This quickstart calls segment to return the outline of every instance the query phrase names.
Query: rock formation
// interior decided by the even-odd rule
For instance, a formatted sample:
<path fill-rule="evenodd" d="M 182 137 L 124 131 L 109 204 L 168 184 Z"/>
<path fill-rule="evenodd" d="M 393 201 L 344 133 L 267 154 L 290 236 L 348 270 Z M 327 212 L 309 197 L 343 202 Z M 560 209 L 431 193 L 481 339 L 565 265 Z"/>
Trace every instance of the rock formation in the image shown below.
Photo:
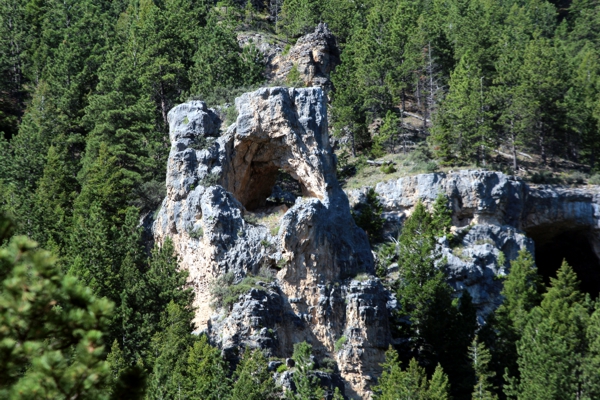
<path fill-rule="evenodd" d="M 356 226 L 349 209 L 366 200 L 366 189 L 350 191 L 347 197 L 335 177 L 335 159 L 329 144 L 325 95 L 321 88 L 298 89 L 275 87 L 244 94 L 236 100 L 237 121 L 225 128 L 216 113 L 199 100 L 176 106 L 169 114 L 171 147 L 167 175 L 167 195 L 153 225 L 154 239 L 159 243 L 170 237 L 196 293 L 196 325 L 235 362 L 238 347 L 262 348 L 269 356 L 290 357 L 294 344 L 306 340 L 314 347 L 317 364 L 329 358 L 335 360 L 348 398 L 370 398 L 369 386 L 380 373 L 385 350 L 392 341 L 388 318 L 397 303 L 374 274 L 374 261 L 365 232 Z M 548 186 L 531 187 L 519 179 L 496 172 L 462 171 L 413 176 L 379 183 L 375 188 L 384 209 L 387 234 L 394 236 L 418 200 L 430 205 L 441 191 L 447 196 L 452 207 L 455 241 L 439 240 L 441 249 L 447 261 L 449 281 L 459 292 L 466 288 L 473 297 L 481 323 L 500 303 L 501 281 L 495 278 L 505 274 L 521 247 L 533 252 L 541 246 L 549 246 L 549 252 L 567 234 L 577 250 L 586 253 L 582 271 L 591 275 L 589 280 L 600 292 L 600 190 L 596 189 L 577 189 Z M 231 293 L 232 283 L 243 289 L 223 306 L 214 307 L 211 289 L 219 277 L 232 279 L 219 281 L 221 292 Z M 283 172 L 298 186 L 298 194 L 291 194 L 275 184 Z M 338 378 L 325 374 L 319 378 L 333 388 Z M 289 373 L 278 376 L 283 385 L 292 385 Z"/>
<path fill-rule="evenodd" d="M 448 197 L 453 213 L 453 222 L 458 243 L 453 246 L 447 243 L 440 243 L 447 260 L 450 283 L 458 290 L 468 289 L 482 318 L 497 307 L 500 303 L 501 282 L 495 277 L 505 274 L 509 266 L 508 262 L 516 257 L 519 249 L 524 248 L 533 253 L 562 235 L 576 236 L 582 244 L 591 248 L 589 256 L 592 264 L 600 259 L 600 190 L 596 187 L 578 189 L 548 185 L 530 186 L 518 178 L 497 172 L 470 170 L 446 174 L 442 173 L 424 174 L 378 183 L 375 188 L 383 206 L 388 234 L 394 236 L 405 219 L 419 200 L 431 206 L 440 191 Z M 366 189 L 349 191 L 349 197 L 353 205 L 366 201 Z M 600 283 L 600 269 L 584 272 L 598 279 L 593 285 Z M 500 250 L 504 253 L 506 262 L 500 266 L 499 259 Z"/>
<path fill-rule="evenodd" d="M 297 41 L 295 45 L 290 48 L 288 52 L 284 54 L 285 47 L 282 42 L 278 42 L 273 38 L 268 38 L 259 33 L 243 33 L 238 35 L 238 42 L 241 46 L 254 45 L 263 54 L 266 67 L 266 75 L 270 82 L 286 82 L 289 72 L 295 67 L 298 71 L 300 80 L 307 86 L 319 86 L 327 90 L 331 89 L 330 73 L 340 62 L 340 53 L 334 36 L 325 23 L 321 23 L 316 27 L 314 32 L 301 37 Z"/>
<path fill-rule="evenodd" d="M 216 114 L 200 101 L 192 101 L 174 108 L 169 114 L 171 147 L 167 175 L 167 195 L 154 224 L 154 237 L 160 243 L 170 237 L 196 292 L 196 323 L 199 330 L 205 330 L 229 357 L 234 357 L 237 346 L 260 347 L 276 357 L 290 357 L 294 343 L 305 340 L 312 344 L 318 359 L 329 357 L 336 360 L 345 383 L 347 395 L 357 398 L 367 397 L 369 377 L 378 375 L 385 350 L 390 342 L 387 305 L 389 298 L 378 279 L 373 277 L 373 260 L 366 233 L 356 226 L 351 215 L 347 197 L 336 180 L 334 156 L 329 145 L 325 96 L 320 88 L 301 89 L 274 87 L 247 93 L 236 99 L 237 121 L 223 132 Z M 277 276 L 273 283 L 258 282 L 228 309 L 212 310 L 210 288 L 217 277 L 232 273 L 238 283 L 245 277 L 269 268 Z M 286 205 L 274 206 L 268 202 L 279 171 L 284 171 L 299 183 L 303 195 L 283 214 Z M 269 220 L 274 227 L 255 219 L 257 215 Z"/>

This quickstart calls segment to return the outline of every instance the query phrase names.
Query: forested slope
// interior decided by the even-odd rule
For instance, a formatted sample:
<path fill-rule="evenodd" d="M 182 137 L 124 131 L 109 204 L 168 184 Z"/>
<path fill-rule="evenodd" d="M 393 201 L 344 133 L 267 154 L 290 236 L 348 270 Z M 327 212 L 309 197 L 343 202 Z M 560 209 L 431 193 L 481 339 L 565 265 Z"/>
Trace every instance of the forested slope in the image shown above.
<path fill-rule="evenodd" d="M 192 291 L 186 287 L 186 271 L 179 271 L 171 243 L 151 249 L 139 219 L 154 214 L 165 195 L 164 178 L 169 147 L 167 112 L 189 98 L 203 98 L 229 121 L 235 117 L 231 100 L 247 88 L 286 82 L 265 82 L 263 56 L 253 45 L 239 47 L 236 35 L 239 30 L 262 30 L 290 44 L 325 21 L 337 38 L 342 60 L 333 73 L 329 107 L 332 135 L 346 140 L 349 163 L 390 154 L 410 135 L 411 147 L 436 168 L 470 165 L 519 172 L 525 153 L 549 169 L 566 160 L 589 176 L 597 172 L 600 137 L 600 3 L 595 0 L 552 1 L 430 0 L 272 0 L 267 3 L 188 0 L 0 0 L 0 209 L 15 225 L 2 231 L 0 351 L 8 361 L 0 370 L 0 396 L 19 398 L 95 398 L 145 395 L 149 398 L 270 398 L 280 394 L 266 370 L 267 360 L 258 352 L 245 352 L 237 369 L 226 364 L 204 338 L 192 335 Z M 428 337 L 415 327 L 425 319 L 432 298 L 418 296 L 414 287 L 392 287 L 404 299 L 407 311 L 394 321 L 406 339 L 424 345 L 400 356 L 414 355 L 425 369 L 405 361 L 403 372 L 392 352 L 379 386 L 379 399 L 393 398 L 404 390 L 426 391 L 425 398 L 447 398 L 449 385 L 456 398 L 467 398 L 476 384 L 475 399 L 496 395 L 523 398 L 594 398 L 598 395 L 597 368 L 600 349 L 597 338 L 599 318 L 593 302 L 577 290 L 576 278 L 566 265 L 542 298 L 526 254 L 518 261 L 524 266 L 525 292 L 506 283 L 506 306 L 497 312 L 498 326 L 475 337 L 475 327 L 466 333 L 457 330 L 471 310 L 451 299 L 438 274 L 425 263 L 433 249 L 422 250 L 423 275 L 435 301 L 443 301 L 451 334 L 460 336 L 460 373 L 446 370 L 450 383 L 434 363 L 456 355 L 433 338 L 443 327 L 426 325 Z M 315 366 L 306 347 L 297 346 L 298 399 L 322 397 L 311 370 Z M 35 311 L 31 314 L 10 314 L 23 304 Z M 483 343 L 492 351 L 491 362 Z M 542 372 L 543 364 L 556 367 Z"/>

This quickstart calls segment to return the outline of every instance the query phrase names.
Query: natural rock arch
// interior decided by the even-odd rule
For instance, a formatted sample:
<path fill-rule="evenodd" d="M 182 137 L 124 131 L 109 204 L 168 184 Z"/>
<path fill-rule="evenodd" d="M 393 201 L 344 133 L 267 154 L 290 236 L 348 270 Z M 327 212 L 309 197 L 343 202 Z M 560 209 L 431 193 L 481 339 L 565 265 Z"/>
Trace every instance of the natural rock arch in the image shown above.
<path fill-rule="evenodd" d="M 327 199 L 329 189 L 338 188 L 334 173 L 335 169 L 329 151 L 325 103 L 321 89 L 311 89 L 303 91 L 283 88 L 271 88 L 252 94 L 246 94 L 235 100 L 239 113 L 235 128 L 235 133 L 230 141 L 228 150 L 230 163 L 224 164 L 223 187 L 232 194 L 249 210 L 262 206 L 265 200 L 270 195 L 278 170 L 283 170 L 300 183 L 303 196 L 317 198 L 321 200 Z"/>

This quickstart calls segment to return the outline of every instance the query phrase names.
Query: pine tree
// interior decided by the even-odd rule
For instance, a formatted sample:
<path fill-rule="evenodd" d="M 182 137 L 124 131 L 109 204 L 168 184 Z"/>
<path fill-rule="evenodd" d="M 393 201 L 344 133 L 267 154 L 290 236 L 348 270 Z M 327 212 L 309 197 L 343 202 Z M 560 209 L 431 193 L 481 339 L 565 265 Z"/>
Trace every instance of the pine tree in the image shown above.
<path fill-rule="evenodd" d="M 311 359 L 312 351 L 312 346 L 306 342 L 294 343 L 294 352 L 292 357 L 295 362 L 295 367 L 293 375 L 293 381 L 296 388 L 295 393 L 290 390 L 285 392 L 285 398 L 291 400 L 320 400 L 324 395 L 324 391 L 320 384 L 319 379 L 311 373 L 314 367 L 314 363 Z"/>
<path fill-rule="evenodd" d="M 576 275 L 567 263 L 564 261 L 555 278 L 551 278 L 551 286 L 545 294 L 541 304 L 533 309 L 528 317 L 522 336 L 517 345 L 520 379 L 515 388 L 519 399 L 557 399 L 580 398 L 582 385 L 582 361 L 586 346 L 586 333 L 589 317 L 582 293 L 578 291 L 578 284 Z"/>
<path fill-rule="evenodd" d="M 378 381 L 378 385 L 374 387 L 374 400 L 381 400 L 410 399 L 435 400 L 446 400 L 450 398 L 448 379 L 441 368 L 438 364 L 432 377 L 428 382 L 427 375 L 424 368 L 420 367 L 414 358 L 410 360 L 408 368 L 403 371 L 400 367 L 400 363 L 396 351 L 390 348 L 386 353 L 386 361 L 382 365 L 383 371 Z"/>
<path fill-rule="evenodd" d="M 191 334 L 192 328 L 191 320 L 192 316 L 190 312 L 183 309 L 175 303 L 171 301 L 163 314 L 160 324 L 160 329 L 152 339 L 152 353 L 153 357 L 150 363 L 153 367 L 148 384 L 147 399 L 178 399 L 185 391 L 187 382 L 186 377 L 188 349 L 193 345 L 194 339 Z"/>
<path fill-rule="evenodd" d="M 0 353 L 3 361 L 0 367 L 0 396 L 4 398 L 44 398 L 67 399 L 82 397 L 97 398 L 107 398 L 103 389 L 109 373 L 109 366 L 104 360 L 103 333 L 109 323 L 113 306 L 109 300 L 96 298 L 89 289 L 82 286 L 72 277 L 61 274 L 55 266 L 55 258 L 47 252 L 38 249 L 36 243 L 24 237 L 14 237 L 7 246 L 0 250 L 0 279 L 3 288 L 0 292 Z"/>
<path fill-rule="evenodd" d="M 281 389 L 277 387 L 271 373 L 267 369 L 267 361 L 260 350 L 255 350 L 251 351 L 247 349 L 233 376 L 233 382 L 231 398 L 235 400 L 274 400 L 280 398 Z"/>
<path fill-rule="evenodd" d="M 284 31 L 288 36 L 293 37 L 304 35 L 314 30 L 320 18 L 320 3 L 314 0 L 288 0 L 283 3 L 281 11 L 282 13 L 282 26 Z"/>
<path fill-rule="evenodd" d="M 496 374 L 488 368 L 491 361 L 491 355 L 485 344 L 479 341 L 477 337 L 475 337 L 469 349 L 469 355 L 475 372 L 476 382 L 473 389 L 472 398 L 474 400 L 493 400 L 499 397 L 493 393 L 493 386 L 491 380 Z"/>
<path fill-rule="evenodd" d="M 454 158 L 464 160 L 476 160 L 480 165 L 484 165 L 487 158 L 487 149 L 495 140 L 491 137 L 492 131 L 489 125 L 490 120 L 485 111 L 487 100 L 487 88 L 484 88 L 484 76 L 480 66 L 474 60 L 470 52 L 466 52 L 461 58 L 451 76 L 449 84 L 450 90 L 443 103 L 438 115 L 439 123 L 433 131 L 432 138 L 435 148 L 439 150 L 437 154 L 449 163 Z"/>
<path fill-rule="evenodd" d="M 194 342 L 193 346 L 189 351 L 187 362 L 186 379 L 186 395 L 190 398 L 213 400 L 225 399 L 230 398 L 231 393 L 231 382 L 228 376 L 228 369 L 226 364 L 222 358 L 220 350 L 211 346 L 208 342 L 207 337 L 204 335 Z"/>
<path fill-rule="evenodd" d="M 591 315 L 587 329 L 586 336 L 588 345 L 588 349 L 583 362 L 583 389 L 582 387 L 583 394 L 582 398 L 594 399 L 600 397 L 600 378 L 598 375 L 598 371 L 600 367 L 600 309 L 597 301 L 596 303 L 596 309 Z"/>
<path fill-rule="evenodd" d="M 215 88 L 231 88 L 255 84 L 263 80 L 262 74 L 263 66 L 261 56 L 253 46 L 248 46 L 241 50 L 238 44 L 233 29 L 228 23 L 220 23 L 215 15 L 210 14 L 205 25 L 201 30 L 198 39 L 203 45 L 199 47 L 193 57 L 194 64 L 191 71 L 191 93 L 196 96 L 205 97 L 213 92 Z"/>
<path fill-rule="evenodd" d="M 504 281 L 501 293 L 504 299 L 502 304 L 496 310 L 492 324 L 496 333 L 491 341 L 491 346 L 496 366 L 496 373 L 501 376 L 506 368 L 510 376 L 518 376 L 517 358 L 518 358 L 516 343 L 521 338 L 531 310 L 541 302 L 541 290 L 543 285 L 537 271 L 533 257 L 527 250 L 521 249 L 516 259 L 511 262 L 509 273 Z"/>

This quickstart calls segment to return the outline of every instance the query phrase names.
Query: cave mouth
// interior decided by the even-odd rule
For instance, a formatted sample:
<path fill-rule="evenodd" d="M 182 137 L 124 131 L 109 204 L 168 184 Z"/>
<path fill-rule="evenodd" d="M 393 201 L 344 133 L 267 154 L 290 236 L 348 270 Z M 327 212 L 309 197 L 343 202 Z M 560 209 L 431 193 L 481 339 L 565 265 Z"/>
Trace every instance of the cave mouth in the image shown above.
<path fill-rule="evenodd" d="M 596 298 L 600 292 L 600 261 L 594 250 L 592 243 L 593 237 L 589 229 L 561 229 L 557 232 L 553 228 L 534 229 L 526 234 L 535 241 L 535 259 L 538 271 L 547 287 L 550 282 L 550 278 L 555 278 L 556 274 L 562 263 L 563 259 L 567 261 L 577 275 L 580 282 L 580 290 L 591 295 L 592 298 Z"/>
<path fill-rule="evenodd" d="M 252 162 L 250 168 L 250 178 L 248 183 L 247 190 L 243 197 L 242 202 L 247 211 L 264 211 L 281 205 L 285 205 L 289 207 L 294 204 L 296 198 L 308 195 L 308 191 L 303 184 L 289 173 L 272 163 L 268 163 Z"/>

